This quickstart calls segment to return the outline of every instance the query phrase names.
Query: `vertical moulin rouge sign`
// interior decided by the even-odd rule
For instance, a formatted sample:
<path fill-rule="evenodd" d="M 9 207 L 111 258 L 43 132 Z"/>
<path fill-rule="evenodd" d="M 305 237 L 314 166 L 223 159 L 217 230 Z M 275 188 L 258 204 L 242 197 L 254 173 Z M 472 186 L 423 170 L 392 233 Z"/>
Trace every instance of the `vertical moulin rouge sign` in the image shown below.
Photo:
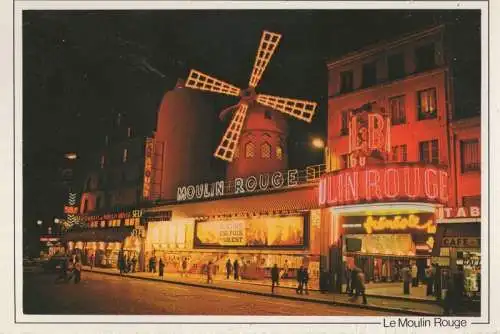
<path fill-rule="evenodd" d="M 153 139 L 151 138 L 147 138 L 146 142 L 145 151 L 145 166 L 144 171 L 143 194 L 143 198 L 147 199 L 148 198 L 150 197 L 151 191 L 151 184 L 152 168 L 153 160 L 154 146 Z"/>

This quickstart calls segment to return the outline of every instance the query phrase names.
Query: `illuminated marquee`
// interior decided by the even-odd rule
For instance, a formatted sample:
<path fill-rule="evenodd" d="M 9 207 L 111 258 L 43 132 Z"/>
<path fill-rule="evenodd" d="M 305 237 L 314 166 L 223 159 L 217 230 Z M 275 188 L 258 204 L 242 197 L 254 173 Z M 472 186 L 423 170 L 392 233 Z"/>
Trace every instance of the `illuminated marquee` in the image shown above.
<path fill-rule="evenodd" d="M 403 231 L 411 229 L 421 230 L 432 234 L 436 233 L 436 225 L 432 219 L 428 219 L 425 223 L 420 223 L 420 217 L 412 214 L 406 217 L 404 216 L 395 216 L 391 218 L 387 218 L 383 216 L 375 218 L 371 216 L 367 217 L 365 222 L 363 224 L 365 231 L 369 234 L 375 231 L 389 230 L 392 231 Z"/>
<path fill-rule="evenodd" d="M 406 164 L 388 164 L 384 165 L 362 168 L 346 169 L 329 173 L 322 176 L 319 185 L 319 203 L 322 207 L 385 201 L 412 201 L 421 200 L 442 203 L 446 202 L 448 198 L 448 172 L 438 167 L 430 165 Z"/>

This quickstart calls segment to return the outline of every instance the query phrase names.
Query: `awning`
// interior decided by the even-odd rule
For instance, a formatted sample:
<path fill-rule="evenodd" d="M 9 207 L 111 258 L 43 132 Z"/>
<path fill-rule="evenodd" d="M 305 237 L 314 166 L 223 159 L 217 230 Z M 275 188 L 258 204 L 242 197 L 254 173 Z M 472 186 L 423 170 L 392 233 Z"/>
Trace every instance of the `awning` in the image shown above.
<path fill-rule="evenodd" d="M 119 228 L 95 229 L 89 229 L 77 231 L 71 231 L 65 234 L 62 238 L 64 242 L 73 241 L 81 241 L 85 242 L 90 241 L 101 241 L 108 242 L 123 241 L 127 237 L 131 235 L 134 227 L 121 227 Z"/>
<path fill-rule="evenodd" d="M 442 245 L 445 240 L 456 239 L 457 243 L 457 248 L 461 248 L 459 242 L 473 244 L 476 240 L 480 243 L 481 231 L 481 223 L 472 223 L 444 223 L 438 224 L 436 233 L 434 246 L 432 252 L 432 256 L 440 256 L 441 247 L 446 247 Z"/>
<path fill-rule="evenodd" d="M 319 208 L 318 199 L 318 190 L 317 186 L 307 186 L 269 194 L 263 194 L 209 201 L 186 203 L 170 205 L 153 208 L 148 210 L 152 212 L 157 211 L 172 210 L 174 219 L 178 217 L 200 217 L 224 215 L 232 215 L 250 213 L 268 213 L 288 211 L 291 212 L 301 210 L 309 210 Z"/>

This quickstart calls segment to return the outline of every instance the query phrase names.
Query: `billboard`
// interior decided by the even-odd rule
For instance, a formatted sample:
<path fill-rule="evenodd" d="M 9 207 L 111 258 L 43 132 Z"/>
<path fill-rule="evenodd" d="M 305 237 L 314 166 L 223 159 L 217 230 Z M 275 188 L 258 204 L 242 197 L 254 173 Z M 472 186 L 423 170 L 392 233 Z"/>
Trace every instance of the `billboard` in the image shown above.
<path fill-rule="evenodd" d="M 202 247 L 297 247 L 304 246 L 305 235 L 304 230 L 305 225 L 304 216 L 291 216 L 287 217 L 271 217 L 217 221 L 198 222 L 196 225 L 195 240 L 195 246 Z"/>

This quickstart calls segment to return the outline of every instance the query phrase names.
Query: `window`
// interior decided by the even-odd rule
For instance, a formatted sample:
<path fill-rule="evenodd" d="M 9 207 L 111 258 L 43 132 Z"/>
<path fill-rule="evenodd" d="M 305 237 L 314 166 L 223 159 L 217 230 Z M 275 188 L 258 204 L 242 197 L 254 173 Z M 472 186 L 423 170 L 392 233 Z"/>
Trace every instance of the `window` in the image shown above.
<path fill-rule="evenodd" d="M 127 162 L 128 154 L 128 149 L 125 148 L 123 151 L 122 161 L 125 162 Z"/>
<path fill-rule="evenodd" d="M 129 139 L 132 135 L 132 129 L 133 128 L 129 127 L 127 129 L 127 136 Z"/>
<path fill-rule="evenodd" d="M 401 78 L 405 75 L 405 69 L 404 56 L 401 52 L 400 54 L 395 54 L 388 57 L 388 79 L 393 80 Z"/>
<path fill-rule="evenodd" d="M 271 145 L 267 143 L 263 143 L 261 146 L 261 158 L 266 159 L 270 159 L 271 155 Z"/>
<path fill-rule="evenodd" d="M 466 196 L 462 197 L 462 206 L 467 207 L 475 206 L 477 207 L 481 207 L 481 196 L 479 195 L 475 196 Z"/>
<path fill-rule="evenodd" d="M 363 83 L 362 86 L 365 87 L 369 87 L 375 85 L 377 81 L 376 67 L 376 63 L 375 62 L 371 62 L 363 65 L 362 73 L 363 77 L 362 79 Z"/>
<path fill-rule="evenodd" d="M 434 43 L 431 43 L 420 47 L 415 50 L 415 53 L 416 71 L 422 71 L 427 70 L 432 68 L 436 65 L 435 60 L 435 54 Z"/>
<path fill-rule="evenodd" d="M 438 140 L 433 140 L 429 141 L 419 142 L 420 152 L 420 161 L 425 163 L 438 164 L 439 162 L 439 157 Z"/>
<path fill-rule="evenodd" d="M 342 93 L 349 92 L 353 90 L 353 72 L 351 71 L 345 71 L 340 73 L 340 93 Z"/>
<path fill-rule="evenodd" d="M 277 160 L 282 160 L 283 158 L 283 150 L 281 146 L 277 146 L 276 149 L 276 156 Z"/>
<path fill-rule="evenodd" d="M 265 110 L 264 115 L 265 119 L 269 119 L 270 121 L 272 118 L 272 112 L 269 110 Z"/>
<path fill-rule="evenodd" d="M 392 161 L 397 162 L 406 162 L 407 160 L 407 145 L 398 145 L 392 147 Z"/>
<path fill-rule="evenodd" d="M 418 103 L 417 109 L 418 109 L 418 120 L 432 119 L 437 117 L 437 110 L 436 91 L 435 87 L 430 89 L 422 90 L 417 93 L 418 95 L 417 99 Z"/>
<path fill-rule="evenodd" d="M 88 199 L 85 199 L 83 205 L 82 211 L 83 213 L 87 212 L 88 206 Z"/>
<path fill-rule="evenodd" d="M 390 108 L 391 112 L 391 124 L 394 125 L 403 124 L 406 122 L 405 101 L 405 97 L 404 95 L 402 96 L 394 97 L 389 99 Z"/>
<path fill-rule="evenodd" d="M 103 154 L 100 159 L 100 167 L 101 169 L 104 168 L 105 164 L 105 157 Z"/>
<path fill-rule="evenodd" d="M 460 141 L 461 163 L 461 167 L 462 173 L 472 171 L 480 171 L 480 157 L 479 140 L 477 139 L 470 140 Z"/>
<path fill-rule="evenodd" d="M 348 154 L 343 154 L 342 156 L 341 154 L 342 165 L 342 169 L 350 168 L 351 166 L 350 155 Z"/>
<path fill-rule="evenodd" d="M 253 158 L 255 155 L 255 144 L 254 146 L 253 142 L 248 142 L 245 146 L 245 157 L 248 158 Z"/>
<path fill-rule="evenodd" d="M 348 126 L 349 120 L 349 111 L 347 110 L 345 110 L 341 112 L 341 124 L 340 135 L 343 136 L 348 135 L 349 133 L 349 124 Z"/>

